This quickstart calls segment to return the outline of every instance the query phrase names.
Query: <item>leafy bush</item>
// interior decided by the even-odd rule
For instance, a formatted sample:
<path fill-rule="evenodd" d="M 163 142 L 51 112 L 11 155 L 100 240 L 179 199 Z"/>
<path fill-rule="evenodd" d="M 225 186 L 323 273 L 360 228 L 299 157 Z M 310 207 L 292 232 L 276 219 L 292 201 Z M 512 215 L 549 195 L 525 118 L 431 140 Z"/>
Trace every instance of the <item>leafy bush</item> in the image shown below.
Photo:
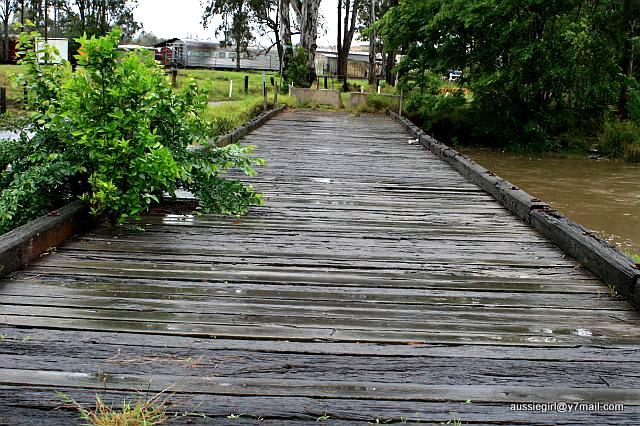
<path fill-rule="evenodd" d="M 640 124 L 640 84 L 634 80 L 631 85 L 631 88 L 629 96 L 629 102 L 628 106 L 629 112 L 629 119 L 632 120 L 638 124 Z"/>
<path fill-rule="evenodd" d="M 467 105 L 465 96 L 463 91 L 452 91 L 443 95 L 427 92 L 413 91 L 408 94 L 404 100 L 403 110 L 410 119 L 430 133 L 437 139 L 445 143 L 458 143 L 458 140 L 467 141 L 469 130 Z"/>
<path fill-rule="evenodd" d="M 294 84 L 295 87 L 310 87 L 310 82 L 308 81 L 309 75 L 309 71 L 306 64 L 308 56 L 304 49 L 300 46 L 296 46 L 287 68 L 286 73 L 289 82 Z"/>
<path fill-rule="evenodd" d="M 353 112 L 357 114 L 364 113 L 373 113 L 382 112 L 391 109 L 397 110 L 399 103 L 399 97 L 395 98 L 390 96 L 379 95 L 374 93 L 367 95 L 366 99 L 366 103 L 357 105 Z"/>
<path fill-rule="evenodd" d="M 607 118 L 604 122 L 602 130 L 598 138 L 598 148 L 604 154 L 613 157 L 625 158 L 630 161 L 640 162 L 640 125 L 632 120 L 620 120 L 617 118 Z"/>
<path fill-rule="evenodd" d="M 253 147 L 229 146 L 221 149 L 208 144 L 213 125 L 201 117 L 208 100 L 192 82 L 179 93 L 173 91 L 163 72 L 153 60 L 138 52 L 122 55 L 116 50 L 120 33 L 115 30 L 103 38 L 81 38 L 77 40 L 81 45 L 77 58 L 79 67 L 75 73 L 70 73 L 67 65 L 40 65 L 38 55 L 47 52 L 35 52 L 32 44 L 38 33 L 22 33 L 20 43 L 21 57 L 27 73 L 17 78 L 18 83 L 27 85 L 30 114 L 23 127 L 30 129 L 32 136 L 23 132 L 20 142 L 25 149 L 14 150 L 16 144 L 9 142 L 0 143 L 0 159 L 6 167 L 1 176 L 0 232 L 5 232 L 28 221 L 65 202 L 79 197 L 89 203 L 93 214 L 107 216 L 112 224 L 121 223 L 129 217 L 137 218 L 166 192 L 173 194 L 177 186 L 194 191 L 199 197 L 204 211 L 244 214 L 250 204 L 259 204 L 261 200 L 258 194 L 238 181 L 222 179 L 229 169 L 238 169 L 248 174 L 255 173 L 253 166 L 263 164 L 263 160 L 246 157 Z M 207 149 L 193 154 L 188 148 L 195 144 L 205 145 Z"/>
<path fill-rule="evenodd" d="M 464 97 L 464 93 L 460 91 L 456 91 L 441 95 L 436 95 L 413 92 L 408 95 L 404 104 L 405 111 L 412 116 L 417 116 L 427 129 L 431 129 L 434 125 L 451 116 L 456 110 L 465 105 L 466 101 Z"/>

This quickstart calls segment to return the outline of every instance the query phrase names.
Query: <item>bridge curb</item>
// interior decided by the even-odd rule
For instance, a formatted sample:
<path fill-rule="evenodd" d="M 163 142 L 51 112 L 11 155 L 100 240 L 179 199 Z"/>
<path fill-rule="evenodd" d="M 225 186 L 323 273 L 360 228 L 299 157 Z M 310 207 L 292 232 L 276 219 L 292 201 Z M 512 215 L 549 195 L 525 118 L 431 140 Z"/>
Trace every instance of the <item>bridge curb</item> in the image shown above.
<path fill-rule="evenodd" d="M 72 236 L 95 225 L 99 220 L 91 215 L 87 205 L 78 200 L 64 206 L 0 236 L 0 278 L 28 264 L 51 248 L 60 244 Z M 260 126 L 269 119 L 285 110 L 287 106 L 283 106 L 267 111 L 219 138 L 218 145 L 223 146 L 235 142 Z"/>
<path fill-rule="evenodd" d="M 28 264 L 51 248 L 58 245 L 67 239 L 83 230 L 95 225 L 97 219 L 90 214 L 88 206 L 79 200 L 64 206 L 0 236 L 0 276 L 4 276 Z"/>
<path fill-rule="evenodd" d="M 636 309 L 640 309 L 640 271 L 634 261 L 582 226 L 551 209 L 547 204 L 525 192 L 463 155 L 430 136 L 408 119 L 390 110 L 389 114 L 426 148 L 469 180 L 490 194 L 512 213 L 531 226 L 560 248 L 579 262 L 633 305 Z"/>
<path fill-rule="evenodd" d="M 238 127 L 229 133 L 219 136 L 216 145 L 222 147 L 236 142 L 240 139 L 256 129 L 269 119 L 286 110 L 286 105 L 282 105 L 282 106 L 262 113 L 253 119 Z"/>

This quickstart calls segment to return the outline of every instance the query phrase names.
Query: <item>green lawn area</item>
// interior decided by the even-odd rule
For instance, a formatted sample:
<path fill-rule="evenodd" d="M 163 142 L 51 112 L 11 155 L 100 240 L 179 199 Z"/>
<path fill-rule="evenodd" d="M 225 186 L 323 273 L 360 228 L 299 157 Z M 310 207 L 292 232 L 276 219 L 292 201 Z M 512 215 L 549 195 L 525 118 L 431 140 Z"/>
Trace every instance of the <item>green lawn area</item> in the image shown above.
<path fill-rule="evenodd" d="M 216 103 L 209 106 L 205 116 L 215 123 L 216 134 L 223 134 L 251 119 L 263 110 L 262 72 L 246 71 L 241 72 L 203 69 L 180 69 L 177 76 L 177 85 L 178 89 L 184 86 L 190 78 L 194 79 L 199 87 L 207 93 L 209 101 Z M 10 74 L 21 72 L 21 67 L 17 65 L 0 65 L 0 86 L 7 87 L 8 107 L 10 114 L 0 121 L 0 127 L 10 127 L 14 115 L 22 113 L 22 89 L 12 86 Z M 268 71 L 265 75 L 269 107 L 273 106 L 275 87 L 279 81 L 278 73 Z M 349 83 L 352 90 L 358 90 L 361 85 L 366 93 L 370 89 L 366 79 L 350 79 Z M 284 104 L 294 108 L 298 106 L 295 100 L 289 96 L 280 93 L 278 97 L 278 104 Z M 329 89 L 339 90 L 342 86 L 342 81 L 330 78 L 327 81 Z M 381 93 L 393 93 L 393 87 L 386 87 L 382 81 Z M 317 84 L 312 87 L 321 89 L 325 86 L 322 76 Z M 343 104 L 348 105 L 349 93 L 342 93 Z M 249 77 L 248 92 L 244 90 L 245 75 Z M 230 81 L 233 81 L 233 90 L 231 98 L 229 93 Z M 275 85 L 270 84 L 273 76 Z M 170 79 L 170 70 L 166 74 Z"/>
<path fill-rule="evenodd" d="M 22 91 L 18 88 L 13 86 L 10 76 L 12 74 L 17 74 L 21 72 L 21 66 L 17 65 L 0 64 L 0 87 L 7 87 L 7 98 L 10 105 L 9 106 L 10 109 L 16 108 L 16 104 L 20 104 L 22 101 Z"/>
<path fill-rule="evenodd" d="M 193 78 L 197 83 L 199 87 L 207 92 L 210 101 L 241 100 L 257 96 L 262 97 L 262 72 L 244 71 L 239 72 L 231 71 L 210 70 L 200 69 L 178 70 L 177 86 L 181 87 L 189 78 Z M 267 72 L 265 75 L 269 96 L 272 97 L 276 86 L 271 85 L 271 76 L 274 80 L 274 84 L 278 85 L 278 74 L 273 72 Z M 245 94 L 244 84 L 246 75 L 249 77 L 248 90 Z M 233 81 L 233 89 L 231 99 L 229 96 L 230 81 Z"/>

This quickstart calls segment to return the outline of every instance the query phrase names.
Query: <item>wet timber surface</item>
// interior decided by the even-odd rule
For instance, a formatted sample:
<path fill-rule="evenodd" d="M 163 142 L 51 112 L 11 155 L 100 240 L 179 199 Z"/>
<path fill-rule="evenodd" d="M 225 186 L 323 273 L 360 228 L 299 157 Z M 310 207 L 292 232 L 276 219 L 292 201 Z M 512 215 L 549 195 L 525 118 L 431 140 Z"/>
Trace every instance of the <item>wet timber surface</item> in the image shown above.
<path fill-rule="evenodd" d="M 56 392 L 62 392 L 90 409 L 97 395 L 118 407 L 124 397 L 134 400 L 160 394 L 175 424 L 292 424 L 326 419 L 327 424 L 369 423 L 556 424 L 627 424 L 640 422 L 640 315 L 588 272 L 419 145 L 389 117 L 294 111 L 279 115 L 245 138 L 269 164 L 251 181 L 267 201 L 243 218 L 170 214 L 144 217 L 145 232 L 101 226 L 70 240 L 25 269 L 0 280 L 0 424 L 74 424 L 78 412 L 64 405 Z"/>

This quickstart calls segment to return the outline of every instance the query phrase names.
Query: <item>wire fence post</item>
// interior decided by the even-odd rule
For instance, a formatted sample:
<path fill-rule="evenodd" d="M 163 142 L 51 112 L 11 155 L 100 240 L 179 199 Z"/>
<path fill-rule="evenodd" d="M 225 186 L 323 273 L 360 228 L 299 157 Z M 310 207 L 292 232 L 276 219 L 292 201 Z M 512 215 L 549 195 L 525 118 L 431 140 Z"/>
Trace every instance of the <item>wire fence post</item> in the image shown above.
<path fill-rule="evenodd" d="M 266 111 L 268 106 L 267 90 L 266 79 L 266 75 L 264 71 L 263 71 L 262 75 L 263 95 L 264 99 L 263 110 Z"/>
<path fill-rule="evenodd" d="M 0 87 L 0 114 L 5 114 L 7 111 L 7 91 L 6 87 Z"/>

